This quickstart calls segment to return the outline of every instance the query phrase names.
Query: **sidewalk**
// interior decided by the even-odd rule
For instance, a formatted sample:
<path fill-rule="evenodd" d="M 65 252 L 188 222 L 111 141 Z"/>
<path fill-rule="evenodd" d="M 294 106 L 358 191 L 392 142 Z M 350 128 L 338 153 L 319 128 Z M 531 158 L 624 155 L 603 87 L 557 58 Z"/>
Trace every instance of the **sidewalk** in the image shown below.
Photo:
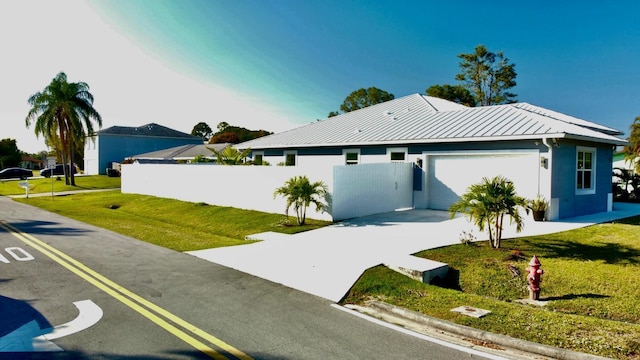
<path fill-rule="evenodd" d="M 109 189 L 98 189 L 76 190 L 70 191 L 54 192 L 52 196 L 52 192 L 38 193 L 34 193 L 36 194 L 30 193 L 29 196 L 30 197 L 63 196 L 81 193 L 96 192 L 102 192 L 120 190 L 120 188 L 111 188 Z M 12 198 L 26 198 L 26 195 L 6 195 L 7 197 Z"/>

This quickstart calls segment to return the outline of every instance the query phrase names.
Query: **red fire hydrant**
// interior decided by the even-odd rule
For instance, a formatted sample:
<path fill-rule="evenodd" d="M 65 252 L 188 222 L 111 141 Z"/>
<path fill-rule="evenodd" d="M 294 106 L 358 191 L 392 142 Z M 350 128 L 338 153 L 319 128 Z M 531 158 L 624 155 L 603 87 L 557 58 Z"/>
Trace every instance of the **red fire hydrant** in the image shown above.
<path fill-rule="evenodd" d="M 527 279 L 529 283 L 529 287 L 530 297 L 531 300 L 539 300 L 540 293 L 540 289 L 541 275 L 545 272 L 540 268 L 541 264 L 536 256 L 533 257 L 525 270 L 528 272 Z"/>

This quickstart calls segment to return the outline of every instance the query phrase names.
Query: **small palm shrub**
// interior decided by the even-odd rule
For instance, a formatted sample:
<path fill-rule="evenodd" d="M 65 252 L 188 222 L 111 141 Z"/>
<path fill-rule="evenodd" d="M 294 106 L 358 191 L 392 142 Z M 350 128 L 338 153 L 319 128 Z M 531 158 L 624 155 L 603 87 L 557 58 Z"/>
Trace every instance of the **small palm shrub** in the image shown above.
<path fill-rule="evenodd" d="M 519 213 L 519 208 L 523 207 L 528 214 L 528 203 L 526 199 L 517 195 L 513 183 L 504 177 L 497 176 L 491 179 L 483 178 L 481 182 L 477 184 L 471 185 L 466 193 L 462 195 L 458 201 L 450 206 L 449 211 L 452 219 L 458 213 L 464 213 L 477 226 L 480 231 L 484 231 L 486 226 L 488 230 L 490 242 L 493 248 L 500 248 L 503 227 L 503 223 L 505 215 L 509 216 L 510 222 L 516 224 L 516 229 L 519 233 L 524 226 L 524 222 Z"/>
<path fill-rule="evenodd" d="M 284 197 L 286 201 L 285 217 L 288 217 L 288 211 L 293 204 L 296 215 L 298 225 L 304 225 L 306 221 L 306 209 L 312 203 L 316 205 L 316 211 L 321 211 L 324 206 L 323 200 L 327 193 L 327 186 L 321 181 L 312 183 L 306 176 L 296 176 L 286 181 L 284 185 L 278 188 L 274 191 L 274 199 L 279 195 Z"/>

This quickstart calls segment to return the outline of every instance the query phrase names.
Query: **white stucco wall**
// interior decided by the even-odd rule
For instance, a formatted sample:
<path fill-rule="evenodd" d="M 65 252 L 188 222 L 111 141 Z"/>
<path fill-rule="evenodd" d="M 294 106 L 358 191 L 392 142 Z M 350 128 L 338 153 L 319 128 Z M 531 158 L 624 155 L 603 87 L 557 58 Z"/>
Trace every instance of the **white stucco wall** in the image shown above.
<path fill-rule="evenodd" d="M 90 175 L 95 175 L 99 174 L 98 155 L 98 144 L 95 138 L 87 137 L 86 142 L 84 153 L 84 173 Z"/>
<path fill-rule="evenodd" d="M 244 209 L 250 209 L 274 213 L 284 213 L 286 203 L 283 197 L 273 198 L 274 190 L 282 185 L 289 179 L 294 176 L 306 175 L 312 182 L 319 181 L 324 181 L 331 193 L 333 186 L 333 173 L 325 168 L 319 168 L 297 166 L 293 167 L 273 166 L 234 166 L 191 164 L 122 164 L 122 192 L 142 194 L 193 202 L 204 202 L 212 205 L 229 206 Z M 332 219 L 328 213 L 316 212 L 314 207 L 307 210 L 307 218 L 326 220 Z M 292 207 L 289 215 L 294 215 Z"/>
<path fill-rule="evenodd" d="M 306 175 L 311 182 L 322 181 L 327 185 L 331 201 L 327 203 L 326 211 L 317 212 L 314 207 L 307 209 L 307 218 L 335 221 L 411 207 L 413 194 L 412 181 L 412 163 L 384 163 L 353 166 L 340 165 L 335 167 L 319 166 L 320 162 L 309 162 L 312 166 L 230 166 L 203 164 L 122 164 L 122 192 L 148 195 L 194 202 L 202 202 L 214 205 L 256 210 L 273 213 L 284 213 L 286 203 L 283 197 L 273 198 L 274 190 L 294 176 Z M 289 215 L 294 215 L 292 207 Z"/>

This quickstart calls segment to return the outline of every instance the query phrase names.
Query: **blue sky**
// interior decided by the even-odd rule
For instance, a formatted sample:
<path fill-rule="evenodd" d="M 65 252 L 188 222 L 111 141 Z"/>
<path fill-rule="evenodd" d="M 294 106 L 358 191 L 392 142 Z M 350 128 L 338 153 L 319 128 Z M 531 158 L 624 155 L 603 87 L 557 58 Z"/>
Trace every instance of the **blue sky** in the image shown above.
<path fill-rule="evenodd" d="M 373 85 L 399 97 L 422 92 L 433 84 L 455 84 L 459 54 L 471 52 L 477 44 L 484 44 L 490 51 L 502 51 L 517 66 L 517 99 L 625 131 L 640 112 L 640 29 L 637 25 L 640 4 L 633 1 L 604 2 L 561 2 L 544 1 L 528 4 L 500 1 L 295 1 L 291 0 L 165 1 L 62 1 L 51 4 L 45 1 L 15 1 L 0 2 L 0 38 L 5 47 L 0 75 L 0 120 L 3 125 L 0 138 L 15 137 L 21 150 L 36 151 L 44 149 L 43 140 L 33 141 L 33 131 L 24 128 L 28 96 L 44 88 L 59 71 L 65 71 L 71 81 L 87 81 L 96 99 L 94 106 L 102 114 L 105 128 L 114 125 L 139 126 L 153 121 L 188 133 L 201 120 L 214 127 L 221 121 L 254 129 L 280 131 L 327 117 L 352 90 Z"/>

